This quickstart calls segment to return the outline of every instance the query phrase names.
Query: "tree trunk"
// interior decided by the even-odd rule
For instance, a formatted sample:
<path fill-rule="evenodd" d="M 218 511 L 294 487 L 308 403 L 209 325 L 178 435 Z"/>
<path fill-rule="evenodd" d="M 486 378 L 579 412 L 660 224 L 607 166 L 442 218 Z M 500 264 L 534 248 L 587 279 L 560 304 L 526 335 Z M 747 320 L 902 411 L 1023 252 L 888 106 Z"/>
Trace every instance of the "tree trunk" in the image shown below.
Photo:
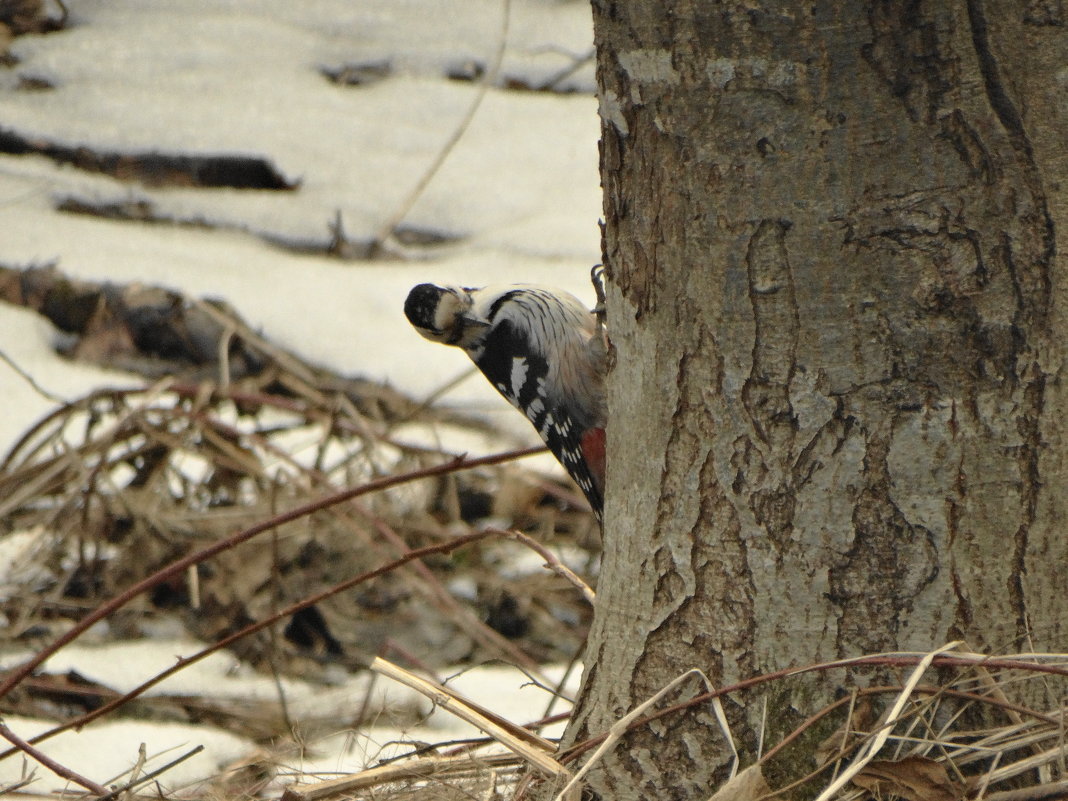
<path fill-rule="evenodd" d="M 961 637 L 975 650 L 1065 650 L 1068 643 L 1064 351 L 1065 266 L 1057 232 L 1068 231 L 1063 135 L 1068 129 L 1068 43 L 1060 0 L 936 2 L 666 2 L 662 0 L 593 0 L 600 86 L 609 326 L 613 343 L 604 560 L 583 688 L 567 741 L 599 733 L 678 674 L 697 666 L 718 686 L 779 668 L 886 650 L 927 650 Z M 724 740 L 710 711 L 689 711 L 632 732 L 591 775 L 592 789 L 609 799 L 706 799 L 724 774 Z M 834 686 L 811 681 L 768 705 L 771 727 L 816 710 Z M 759 703 L 748 709 L 728 701 L 738 746 L 754 752 Z"/>

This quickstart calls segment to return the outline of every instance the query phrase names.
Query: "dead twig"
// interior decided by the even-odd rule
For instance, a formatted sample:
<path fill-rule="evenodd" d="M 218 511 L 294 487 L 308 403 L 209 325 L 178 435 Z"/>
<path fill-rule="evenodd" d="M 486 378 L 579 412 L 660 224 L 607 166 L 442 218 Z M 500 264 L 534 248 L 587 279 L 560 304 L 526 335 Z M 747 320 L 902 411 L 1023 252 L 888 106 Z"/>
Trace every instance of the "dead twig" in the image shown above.
<path fill-rule="evenodd" d="M 372 670 L 402 683 L 427 697 L 437 706 L 469 723 L 484 732 L 548 776 L 559 777 L 568 775 L 568 771 L 550 756 L 556 749 L 555 744 L 505 720 L 491 711 L 477 704 L 444 685 L 417 676 L 379 657 L 371 665 Z"/>
<path fill-rule="evenodd" d="M 54 403 L 65 404 L 67 400 L 44 388 L 26 371 L 20 366 L 2 349 L 0 349 L 0 361 L 4 362 L 36 392 L 44 398 Z"/>
<path fill-rule="evenodd" d="M 316 801 L 366 788 L 374 787 L 400 781 L 408 781 L 438 775 L 456 775 L 457 769 L 467 772 L 487 766 L 498 767 L 514 767 L 520 764 L 519 759 L 512 755 L 492 755 L 475 760 L 468 757 L 461 758 L 431 757 L 394 764 L 377 766 L 351 776 L 345 776 L 311 785 L 292 785 L 285 790 L 281 801 Z"/>
<path fill-rule="evenodd" d="M 197 745 L 185 753 L 155 770 L 141 776 L 133 778 L 126 784 L 111 791 L 95 801 L 112 801 L 120 795 L 129 796 L 134 789 L 155 779 L 164 773 L 205 750 L 203 745 Z M 142 743 L 141 753 L 139 759 L 138 772 L 143 764 L 143 757 L 144 747 Z"/>
<path fill-rule="evenodd" d="M 31 742 L 37 743 L 72 728 L 78 728 L 108 713 L 134 699 L 172 675 L 205 657 L 304 609 L 308 608 L 332 596 L 396 569 L 409 562 L 434 554 L 444 554 L 496 535 L 490 531 L 481 531 L 458 537 L 450 541 L 415 550 L 389 563 L 346 580 L 328 589 L 308 597 L 230 635 L 188 657 L 179 658 L 175 664 L 125 694 L 115 698 L 91 712 L 85 714 L 32 738 Z M 12 755 L 15 751 L 9 750 L 0 754 L 0 760 Z"/>
<path fill-rule="evenodd" d="M 547 568 L 567 581 L 578 590 L 586 601 L 592 605 L 595 600 L 595 593 L 583 580 L 540 543 L 527 535 L 515 530 L 500 530 L 501 534 L 524 545 L 534 551 L 545 559 Z"/>
<path fill-rule="evenodd" d="M 191 565 L 197 564 L 253 538 L 260 534 L 313 513 L 364 495 L 425 478 L 438 476 L 474 467 L 501 463 L 516 458 L 516 451 L 466 461 L 461 457 L 440 465 L 382 478 L 303 504 L 216 542 L 174 562 L 142 580 L 92 611 L 52 643 L 44 648 L 24 663 L 12 670 L 0 683 L 0 699 L 8 694 L 21 680 L 29 675 L 53 654 L 77 638 L 96 623 L 104 619 L 142 593 L 183 572 Z"/>
<path fill-rule="evenodd" d="M 98 795 L 105 795 L 110 792 L 107 788 L 81 775 L 57 762 L 14 733 L 6 724 L 0 722 L 0 735 L 14 745 L 16 751 L 21 752 L 58 775 Z"/>
<path fill-rule="evenodd" d="M 502 0 L 502 11 L 501 28 L 493 61 L 481 80 L 474 99 L 461 120 L 413 189 L 395 211 L 380 228 L 371 245 L 372 255 L 383 248 L 423 193 L 469 127 L 491 86 L 495 83 L 501 67 L 506 46 L 511 10 L 510 0 Z"/>
<path fill-rule="evenodd" d="M 726 742 L 732 753 L 731 778 L 736 773 L 740 757 L 737 750 L 719 697 L 711 689 L 711 683 L 700 669 L 691 669 L 678 676 L 628 713 L 613 725 L 595 752 L 574 775 L 564 788 L 556 795 L 554 801 L 567 801 L 572 798 L 577 798 L 578 783 L 599 760 L 629 731 L 636 725 L 636 721 L 651 707 L 689 678 L 697 677 L 709 688 L 712 695 L 711 702 Z"/>

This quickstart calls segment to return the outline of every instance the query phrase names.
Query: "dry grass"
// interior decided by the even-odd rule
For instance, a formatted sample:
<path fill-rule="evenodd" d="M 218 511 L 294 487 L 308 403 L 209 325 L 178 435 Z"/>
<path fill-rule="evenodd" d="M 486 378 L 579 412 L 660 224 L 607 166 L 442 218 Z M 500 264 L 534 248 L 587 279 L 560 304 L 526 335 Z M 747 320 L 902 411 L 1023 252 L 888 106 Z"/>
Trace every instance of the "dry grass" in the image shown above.
<path fill-rule="evenodd" d="M 377 426 L 349 411 L 271 395 L 162 384 L 148 390 L 101 392 L 63 408 L 26 435 L 0 467 L 0 514 L 8 533 L 19 532 L 32 541 L 25 571 L 10 571 L 3 609 L 10 623 L 1 636 L 13 641 L 44 630 L 61 631 L 65 620 L 205 544 L 346 487 L 447 463 L 456 457 L 368 434 Z M 500 480 L 485 467 L 458 477 L 453 469 L 419 483 L 406 484 L 278 526 L 269 541 L 233 548 L 193 574 L 157 585 L 138 609 L 150 615 L 163 610 L 191 613 L 185 623 L 197 637 L 217 638 L 236 620 L 252 620 L 305 594 L 306 588 L 326 586 L 417 547 L 441 542 L 467 526 L 459 511 L 486 496 L 497 481 L 525 482 L 513 475 Z M 466 617 L 429 567 L 417 565 L 400 572 L 397 581 L 319 609 L 324 618 L 363 619 L 368 628 L 353 632 L 352 645 L 362 643 L 364 664 L 378 651 L 366 647 L 406 628 L 399 625 L 407 615 L 425 625 L 438 613 L 491 656 L 518 656 L 513 647 Z M 574 644 L 564 631 L 537 633 L 536 659 L 552 656 L 559 636 Z M 479 563 L 467 574 L 450 565 L 449 576 L 500 589 Z M 529 508 L 528 522 L 557 515 L 551 505 Z M 264 657 L 252 643 L 241 656 L 259 665 Z M 437 660 L 439 664 L 464 656 L 471 643 Z M 528 482 L 526 500 L 545 495 Z M 339 650 L 327 640 L 320 647 L 333 654 Z"/>
<path fill-rule="evenodd" d="M 467 798 L 528 798 L 534 783 L 576 770 L 579 762 L 594 763 L 629 730 L 728 696 L 757 705 L 762 692 L 805 672 L 848 671 L 859 681 L 866 671 L 902 670 L 902 685 L 866 686 L 819 710 L 714 793 L 711 801 L 769 801 L 773 799 L 815 798 L 819 801 L 963 801 L 1045 801 L 1068 798 L 1063 688 L 1068 672 L 1068 654 L 1020 654 L 994 657 L 966 652 L 957 642 L 929 654 L 888 654 L 816 665 L 752 678 L 737 686 L 708 692 L 654 713 L 647 712 L 659 699 L 651 699 L 605 734 L 580 743 L 563 752 L 544 751 L 535 759 L 521 756 L 513 734 L 500 731 L 483 743 L 482 748 L 505 747 L 512 753 L 507 756 L 471 750 L 431 758 L 417 757 L 336 780 L 293 786 L 283 801 L 318 801 L 325 798 L 442 798 L 441 787 L 448 787 Z M 811 764 L 812 768 L 800 781 L 772 788 L 766 778 L 783 759 Z M 1020 684 L 1038 685 L 1053 706 L 1042 711 L 1008 702 L 1005 693 L 1020 690 Z M 803 740 L 807 732 L 830 721 L 838 722 L 838 727 L 815 748 Z M 555 796 L 556 801 L 580 798 L 581 782 Z"/>

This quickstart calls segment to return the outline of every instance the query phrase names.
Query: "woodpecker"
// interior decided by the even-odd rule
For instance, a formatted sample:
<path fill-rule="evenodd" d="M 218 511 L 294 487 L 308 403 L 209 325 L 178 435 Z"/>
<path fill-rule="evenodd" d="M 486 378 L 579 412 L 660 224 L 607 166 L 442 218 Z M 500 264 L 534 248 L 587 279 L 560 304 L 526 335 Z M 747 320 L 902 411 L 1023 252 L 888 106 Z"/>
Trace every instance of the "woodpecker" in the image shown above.
<path fill-rule="evenodd" d="M 598 519 L 602 514 L 605 471 L 605 400 L 606 338 L 598 312 L 588 310 L 576 297 L 564 291 L 537 285 L 515 285 L 472 288 L 426 284 L 413 287 L 403 307 L 407 318 L 423 338 L 462 348 L 495 388 L 532 423 L 543 440 L 585 494 Z"/>

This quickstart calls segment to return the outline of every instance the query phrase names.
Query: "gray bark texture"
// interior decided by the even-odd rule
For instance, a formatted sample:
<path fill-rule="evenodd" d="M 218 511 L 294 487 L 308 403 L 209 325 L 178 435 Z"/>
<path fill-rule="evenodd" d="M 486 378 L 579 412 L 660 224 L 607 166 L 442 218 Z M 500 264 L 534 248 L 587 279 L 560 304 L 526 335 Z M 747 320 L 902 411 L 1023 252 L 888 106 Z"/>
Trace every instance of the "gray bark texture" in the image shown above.
<path fill-rule="evenodd" d="M 567 741 L 598 734 L 685 669 L 699 667 L 719 686 L 780 668 L 887 650 L 927 650 L 959 638 L 978 651 L 1068 650 L 1068 537 L 1066 533 L 1065 249 L 1058 233 L 1068 231 L 1068 35 L 1061 0 L 675 2 L 662 0 L 593 0 L 600 90 L 609 330 L 612 338 L 604 560 L 583 688 Z M 724 773 L 724 738 L 708 708 L 666 718 L 628 735 L 591 774 L 590 787 L 604 799 L 707 799 Z M 839 673 L 771 699 L 768 721 L 813 713 L 844 679 Z M 760 703 L 727 701 L 739 746 L 753 754 Z"/>

